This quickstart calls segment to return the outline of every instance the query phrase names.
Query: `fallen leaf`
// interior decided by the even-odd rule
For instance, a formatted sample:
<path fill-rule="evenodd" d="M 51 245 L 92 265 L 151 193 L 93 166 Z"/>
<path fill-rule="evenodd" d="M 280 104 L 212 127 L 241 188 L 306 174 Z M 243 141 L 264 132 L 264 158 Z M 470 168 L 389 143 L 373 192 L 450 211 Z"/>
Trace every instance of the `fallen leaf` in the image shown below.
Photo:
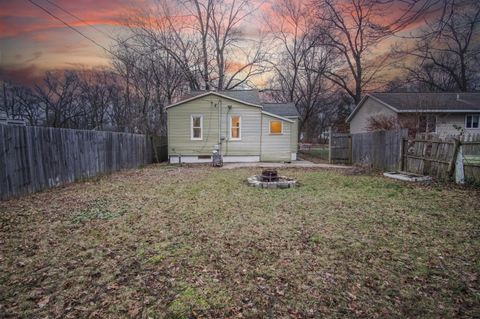
<path fill-rule="evenodd" d="M 50 300 L 50 296 L 46 296 L 40 300 L 37 304 L 39 308 L 43 308 L 48 304 Z"/>

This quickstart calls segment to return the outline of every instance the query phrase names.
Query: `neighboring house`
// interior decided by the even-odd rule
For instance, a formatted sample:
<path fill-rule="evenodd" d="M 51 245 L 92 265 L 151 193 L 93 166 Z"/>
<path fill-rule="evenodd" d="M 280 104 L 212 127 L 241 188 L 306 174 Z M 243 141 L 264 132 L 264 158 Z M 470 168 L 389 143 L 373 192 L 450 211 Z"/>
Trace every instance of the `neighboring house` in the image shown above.
<path fill-rule="evenodd" d="M 23 119 L 12 119 L 7 116 L 6 112 L 2 111 L 0 111 L 0 124 L 9 125 L 19 125 L 24 126 L 26 125 L 26 121 Z"/>
<path fill-rule="evenodd" d="M 360 102 L 347 119 L 350 125 L 350 133 L 360 133 L 368 131 L 369 119 L 373 117 L 377 117 L 381 116 L 394 118 L 400 123 L 417 122 L 417 132 L 433 132 L 442 136 L 451 135 L 458 135 L 462 130 L 465 134 L 480 133 L 480 93 L 372 93 L 366 95 Z"/>
<path fill-rule="evenodd" d="M 283 104 L 261 103 L 257 90 L 234 90 L 216 92 L 212 91 L 194 92 L 180 101 L 166 107 L 168 115 L 168 151 L 170 163 L 192 163 L 211 162 L 212 151 L 218 150 L 222 156 L 224 162 L 292 161 L 297 159 L 298 117 L 296 107 L 291 103 Z"/>

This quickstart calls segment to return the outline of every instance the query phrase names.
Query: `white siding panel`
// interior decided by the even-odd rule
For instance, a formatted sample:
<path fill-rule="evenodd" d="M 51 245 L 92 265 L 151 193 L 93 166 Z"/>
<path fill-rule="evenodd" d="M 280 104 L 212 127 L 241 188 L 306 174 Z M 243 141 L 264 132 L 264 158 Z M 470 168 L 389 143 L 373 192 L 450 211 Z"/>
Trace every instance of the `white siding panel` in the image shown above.
<path fill-rule="evenodd" d="M 167 109 L 168 113 L 168 135 L 169 143 L 168 148 L 170 156 L 176 156 L 211 155 L 212 151 L 216 145 L 221 145 L 221 153 L 225 156 L 239 155 L 244 156 L 260 156 L 261 112 L 260 108 L 239 103 L 213 96 L 201 98 Z M 229 141 L 230 115 L 237 115 L 241 116 L 241 131 L 242 139 L 238 141 Z M 202 140 L 191 140 L 191 115 L 203 115 L 203 125 Z"/>
<path fill-rule="evenodd" d="M 238 163 L 259 162 L 260 160 L 260 156 L 224 156 L 223 159 L 224 163 Z M 182 164 L 183 163 L 211 163 L 213 159 L 199 159 L 198 156 L 182 156 L 181 159 Z M 172 164 L 179 164 L 180 162 L 180 158 L 177 156 L 170 156 L 170 161 L 168 161 Z"/>
<path fill-rule="evenodd" d="M 262 144 L 261 161 L 285 161 L 287 162 L 291 161 L 291 147 L 290 145 L 291 141 L 292 123 L 284 121 L 282 121 L 283 125 L 283 134 L 270 134 L 269 128 L 270 120 L 280 120 L 278 119 L 262 113 Z"/>
<path fill-rule="evenodd" d="M 371 98 L 367 98 L 364 103 L 359 109 L 350 122 L 350 132 L 351 134 L 367 132 L 367 128 L 370 116 L 371 117 L 382 115 L 387 116 L 392 116 L 396 117 L 398 113 L 396 113 L 384 105 L 378 102 Z"/>

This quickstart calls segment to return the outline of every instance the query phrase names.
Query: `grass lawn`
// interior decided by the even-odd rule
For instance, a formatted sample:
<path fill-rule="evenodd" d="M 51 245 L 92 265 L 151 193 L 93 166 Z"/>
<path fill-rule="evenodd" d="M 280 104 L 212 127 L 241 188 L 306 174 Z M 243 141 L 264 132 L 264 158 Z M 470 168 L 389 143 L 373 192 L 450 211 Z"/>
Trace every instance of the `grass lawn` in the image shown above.
<path fill-rule="evenodd" d="M 0 318 L 54 318 L 117 318 L 132 317 L 147 318 L 232 317 L 283 318 L 288 317 L 443 318 L 480 316 L 479 270 L 480 266 L 480 191 L 450 186 L 421 186 L 406 184 L 375 176 L 353 176 L 334 171 L 284 170 L 280 173 L 299 179 L 302 186 L 295 189 L 275 190 L 257 189 L 246 186 L 244 180 L 258 170 L 249 169 L 225 170 L 202 167 L 181 168 L 160 165 L 122 172 L 87 182 L 78 183 L 0 203 Z"/>
<path fill-rule="evenodd" d="M 307 160 L 311 161 L 315 163 L 324 163 L 328 162 L 329 156 L 329 151 L 328 146 L 323 148 L 318 148 L 307 150 L 303 150 L 299 152 L 300 157 Z"/>

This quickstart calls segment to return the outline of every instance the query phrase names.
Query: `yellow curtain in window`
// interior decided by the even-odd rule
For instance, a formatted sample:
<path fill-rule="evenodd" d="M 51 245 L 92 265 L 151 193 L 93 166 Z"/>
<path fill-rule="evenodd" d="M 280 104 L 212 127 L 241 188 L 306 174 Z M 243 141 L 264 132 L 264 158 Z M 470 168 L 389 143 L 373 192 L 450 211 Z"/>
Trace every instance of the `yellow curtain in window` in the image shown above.
<path fill-rule="evenodd" d="M 270 133 L 275 134 L 281 134 L 282 132 L 282 122 L 280 121 L 270 121 Z"/>
<path fill-rule="evenodd" d="M 234 138 L 240 138 L 240 117 L 238 116 L 232 116 L 231 119 L 231 137 Z"/>

